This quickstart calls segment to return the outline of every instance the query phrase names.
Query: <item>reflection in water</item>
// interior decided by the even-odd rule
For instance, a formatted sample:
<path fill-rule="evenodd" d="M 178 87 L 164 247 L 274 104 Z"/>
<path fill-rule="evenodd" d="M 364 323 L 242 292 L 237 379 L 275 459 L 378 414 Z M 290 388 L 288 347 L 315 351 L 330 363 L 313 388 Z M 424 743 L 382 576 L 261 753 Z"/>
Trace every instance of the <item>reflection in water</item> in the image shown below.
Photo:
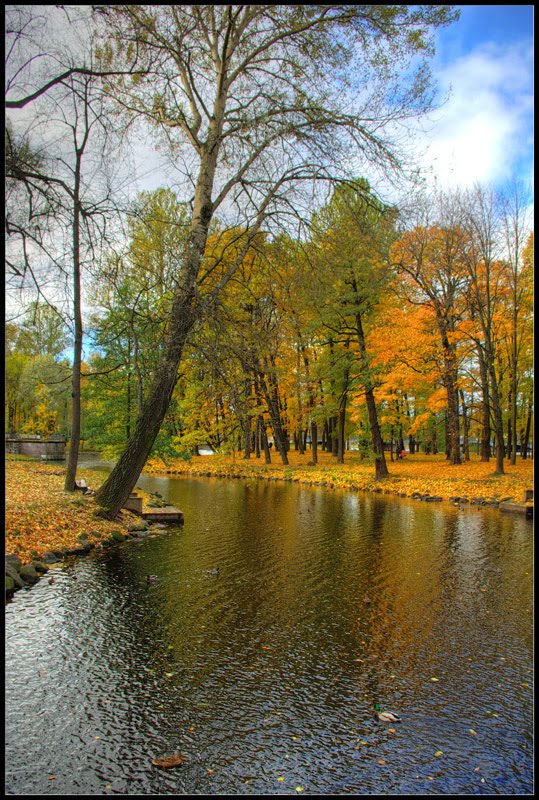
<path fill-rule="evenodd" d="M 186 522 L 180 529 L 77 561 L 57 572 L 55 585 L 42 581 L 30 592 L 17 594 L 7 608 L 7 793 L 15 794 L 291 794 L 300 786 L 307 792 L 324 794 L 531 793 L 532 749 L 531 524 L 490 511 L 462 510 L 373 495 L 322 491 L 292 484 L 142 477 L 140 487 L 160 493 L 184 511 Z M 393 732 L 373 720 L 374 702 L 401 713 L 404 723 Z M 151 767 L 151 758 L 177 749 L 187 757 L 182 766 L 167 773 Z M 148 585 L 145 575 L 154 573 L 159 580 Z"/>

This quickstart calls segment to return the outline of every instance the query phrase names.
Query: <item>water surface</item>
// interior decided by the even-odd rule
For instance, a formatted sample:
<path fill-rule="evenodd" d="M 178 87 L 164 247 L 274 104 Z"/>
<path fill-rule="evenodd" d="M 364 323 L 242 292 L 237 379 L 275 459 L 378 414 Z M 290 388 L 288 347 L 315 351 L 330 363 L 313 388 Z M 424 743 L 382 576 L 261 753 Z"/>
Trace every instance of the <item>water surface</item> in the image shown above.
<path fill-rule="evenodd" d="M 18 592 L 6 609 L 6 794 L 445 794 L 532 794 L 532 525 L 526 520 L 492 510 L 459 509 L 396 498 L 261 481 L 142 477 L 140 487 L 159 492 L 185 512 L 185 526 L 164 534 L 73 561 L 28 591 Z M 153 757 L 178 750 L 187 758 L 179 768 L 165 772 L 150 765 Z M 401 713 L 402 725 L 381 725 L 373 719 L 374 702 Z M 145 575 L 158 576 L 149 586 Z"/>

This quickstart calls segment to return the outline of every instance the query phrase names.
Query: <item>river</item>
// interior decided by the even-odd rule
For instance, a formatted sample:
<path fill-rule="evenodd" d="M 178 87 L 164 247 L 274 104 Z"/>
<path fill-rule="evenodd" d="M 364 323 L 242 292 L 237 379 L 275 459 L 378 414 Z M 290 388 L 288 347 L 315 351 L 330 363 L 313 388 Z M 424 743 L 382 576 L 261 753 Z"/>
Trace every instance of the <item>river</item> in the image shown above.
<path fill-rule="evenodd" d="M 185 512 L 183 527 L 66 563 L 28 591 L 18 592 L 6 608 L 6 791 L 7 795 L 341 794 L 533 794 L 533 750 L 532 523 L 491 509 L 463 509 L 387 496 L 327 490 L 290 483 L 240 480 L 140 477 L 140 488 L 158 492 Z M 180 767 L 165 771 L 151 765 L 152 758 L 177 751 L 186 758 Z M 374 702 L 401 715 L 402 723 L 379 723 L 373 716 Z"/>

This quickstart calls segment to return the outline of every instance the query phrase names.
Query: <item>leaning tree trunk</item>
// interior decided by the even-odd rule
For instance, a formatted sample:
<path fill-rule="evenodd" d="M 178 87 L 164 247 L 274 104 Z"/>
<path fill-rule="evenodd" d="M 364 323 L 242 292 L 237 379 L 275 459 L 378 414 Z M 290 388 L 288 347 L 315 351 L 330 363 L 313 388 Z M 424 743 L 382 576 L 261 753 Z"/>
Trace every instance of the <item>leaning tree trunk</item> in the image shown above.
<path fill-rule="evenodd" d="M 138 418 L 132 435 L 124 451 L 109 477 L 96 494 L 96 500 L 102 508 L 102 515 L 113 519 L 124 504 L 133 488 L 144 466 L 165 417 L 176 381 L 177 371 L 181 358 L 186 339 L 195 321 L 194 293 L 192 290 L 187 296 L 176 298 L 171 318 L 171 327 L 174 332 L 169 339 L 165 353 L 159 365 L 150 391 L 143 405 L 142 412 Z"/>
<path fill-rule="evenodd" d="M 209 228 L 213 214 L 212 191 L 218 153 L 219 121 L 213 116 L 209 137 L 203 153 L 195 192 L 190 229 L 186 240 L 182 267 L 168 320 L 167 333 L 164 350 L 157 367 L 153 381 L 132 434 L 120 458 L 107 479 L 96 494 L 96 500 L 102 508 L 102 515 L 113 519 L 124 504 L 137 481 L 151 450 L 169 406 L 186 340 L 197 318 L 196 288 L 198 276 L 207 241 Z"/>

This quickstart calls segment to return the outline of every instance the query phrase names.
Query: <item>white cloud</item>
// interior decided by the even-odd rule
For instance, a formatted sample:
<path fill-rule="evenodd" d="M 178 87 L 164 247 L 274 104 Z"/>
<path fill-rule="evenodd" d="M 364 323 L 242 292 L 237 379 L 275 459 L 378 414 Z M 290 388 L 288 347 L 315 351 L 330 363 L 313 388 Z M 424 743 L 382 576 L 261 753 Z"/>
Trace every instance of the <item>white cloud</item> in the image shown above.
<path fill-rule="evenodd" d="M 531 71 L 533 61 L 530 50 L 511 48 L 502 49 L 498 46 L 481 48 L 455 61 L 437 75 L 442 93 L 450 90 L 451 94 L 448 101 L 437 113 L 429 132 L 428 140 L 429 146 L 422 164 L 431 167 L 442 186 L 469 185 L 474 182 L 498 182 L 506 180 L 514 174 L 517 163 L 521 158 L 531 157 L 532 145 L 531 125 L 533 102 Z"/>

